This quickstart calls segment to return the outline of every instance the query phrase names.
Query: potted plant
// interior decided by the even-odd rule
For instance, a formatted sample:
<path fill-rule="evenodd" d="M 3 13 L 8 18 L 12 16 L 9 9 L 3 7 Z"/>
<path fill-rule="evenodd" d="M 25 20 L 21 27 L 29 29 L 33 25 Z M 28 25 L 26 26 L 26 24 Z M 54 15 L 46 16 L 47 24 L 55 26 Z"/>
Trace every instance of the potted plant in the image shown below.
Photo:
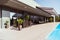
<path fill-rule="evenodd" d="M 6 29 L 8 26 L 8 21 L 7 20 L 4 24 Z"/>
<path fill-rule="evenodd" d="M 26 28 L 29 24 L 28 20 L 29 22 L 29 15 L 26 15 L 25 17 L 25 21 L 26 25 L 25 23 L 26 26 Z"/>
<path fill-rule="evenodd" d="M 17 19 L 18 24 L 18 28 L 20 31 L 21 27 L 20 25 L 23 23 L 23 19 L 19 18 L 21 19 Z"/>

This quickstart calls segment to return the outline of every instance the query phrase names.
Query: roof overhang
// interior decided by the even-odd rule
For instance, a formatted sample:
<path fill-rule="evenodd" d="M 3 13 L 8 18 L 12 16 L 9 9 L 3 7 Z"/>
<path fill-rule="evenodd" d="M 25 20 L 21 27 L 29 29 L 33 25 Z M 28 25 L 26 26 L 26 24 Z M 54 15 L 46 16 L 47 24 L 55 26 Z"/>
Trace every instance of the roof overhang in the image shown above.
<path fill-rule="evenodd" d="M 36 7 L 43 10 L 51 15 L 53 15 L 58 16 L 58 15 L 54 8 L 44 7 Z"/>
<path fill-rule="evenodd" d="M 16 0 L 2 0 L 4 1 L 0 0 L 0 5 L 8 6 L 9 7 L 14 8 L 20 10 L 27 11 L 34 14 L 39 15 L 45 16 L 46 17 L 50 17 L 51 15 L 43 11 L 36 8 L 32 8 L 32 7 L 25 4 Z"/>

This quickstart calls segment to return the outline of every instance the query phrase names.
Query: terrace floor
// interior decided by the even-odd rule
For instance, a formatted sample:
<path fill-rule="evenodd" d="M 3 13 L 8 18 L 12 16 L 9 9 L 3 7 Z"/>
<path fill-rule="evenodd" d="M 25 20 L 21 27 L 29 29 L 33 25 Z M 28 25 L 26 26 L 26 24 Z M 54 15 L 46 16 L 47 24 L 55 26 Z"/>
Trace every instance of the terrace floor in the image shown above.
<path fill-rule="evenodd" d="M 0 29 L 0 40 L 46 40 L 46 38 L 49 34 L 50 32 L 51 34 L 52 30 L 54 30 L 59 23 L 60 22 L 55 22 L 57 23 L 48 23 L 35 25 L 25 28 L 20 31 L 13 30 L 7 29 Z"/>

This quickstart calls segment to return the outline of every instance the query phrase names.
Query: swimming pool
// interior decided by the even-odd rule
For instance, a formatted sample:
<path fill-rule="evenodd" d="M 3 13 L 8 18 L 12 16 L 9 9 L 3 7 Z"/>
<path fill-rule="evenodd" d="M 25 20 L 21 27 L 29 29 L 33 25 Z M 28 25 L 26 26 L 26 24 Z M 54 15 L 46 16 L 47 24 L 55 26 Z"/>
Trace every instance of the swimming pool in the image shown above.
<path fill-rule="evenodd" d="M 47 40 L 60 40 L 60 24 L 58 24 L 58 25 L 54 31 L 48 36 Z"/>

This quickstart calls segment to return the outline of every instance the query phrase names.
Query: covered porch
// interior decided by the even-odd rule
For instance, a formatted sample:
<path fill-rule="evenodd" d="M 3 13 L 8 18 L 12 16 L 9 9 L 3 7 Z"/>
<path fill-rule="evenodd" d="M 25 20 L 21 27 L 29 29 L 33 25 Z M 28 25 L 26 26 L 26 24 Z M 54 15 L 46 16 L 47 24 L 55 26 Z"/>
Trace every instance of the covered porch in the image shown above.
<path fill-rule="evenodd" d="M 33 8 L 23 3 L 19 2 L 17 0 L 7 0 L 3 2 L 3 1 L 0 1 L 0 13 L 1 14 L 0 17 L 1 19 L 0 20 L 2 21 L 0 23 L 2 24 L 0 26 L 1 28 L 5 28 L 5 23 L 8 22 L 8 27 L 7 28 L 11 27 L 12 25 L 14 25 L 14 22 L 16 22 L 15 25 L 17 25 L 17 22 L 16 21 L 18 16 L 21 17 L 21 19 L 23 19 L 24 21 L 23 24 L 21 24 L 22 26 L 24 28 L 24 27 L 27 27 L 33 24 L 38 24 L 38 23 L 45 23 L 45 22 L 48 22 L 48 18 L 51 17 L 51 15 L 43 11 L 43 10 L 40 10 L 41 9 Z M 29 16 L 29 20 L 26 21 L 25 17 L 27 15 Z M 14 13 L 15 15 L 12 16 L 12 18 L 10 18 L 11 15 L 9 15 Z M 17 15 L 15 16 L 15 15 Z M 12 21 L 13 20 L 13 21 Z"/>

